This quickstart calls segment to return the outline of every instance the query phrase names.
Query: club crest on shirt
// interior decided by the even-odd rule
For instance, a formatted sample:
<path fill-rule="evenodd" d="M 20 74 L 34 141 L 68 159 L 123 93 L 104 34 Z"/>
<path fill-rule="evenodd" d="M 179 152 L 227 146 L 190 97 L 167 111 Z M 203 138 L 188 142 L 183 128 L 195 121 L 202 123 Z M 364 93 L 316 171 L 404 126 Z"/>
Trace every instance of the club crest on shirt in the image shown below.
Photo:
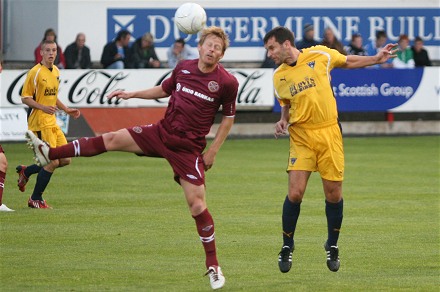
<path fill-rule="evenodd" d="M 314 69 L 315 63 L 315 61 L 310 61 L 312 62 L 308 62 L 307 64 L 310 68 Z"/>
<path fill-rule="evenodd" d="M 217 92 L 219 89 L 219 84 L 215 81 L 210 81 L 208 84 L 208 88 L 210 92 Z"/>
<path fill-rule="evenodd" d="M 134 132 L 139 134 L 140 133 L 142 132 L 142 128 L 140 126 L 136 126 L 132 128 Z"/>

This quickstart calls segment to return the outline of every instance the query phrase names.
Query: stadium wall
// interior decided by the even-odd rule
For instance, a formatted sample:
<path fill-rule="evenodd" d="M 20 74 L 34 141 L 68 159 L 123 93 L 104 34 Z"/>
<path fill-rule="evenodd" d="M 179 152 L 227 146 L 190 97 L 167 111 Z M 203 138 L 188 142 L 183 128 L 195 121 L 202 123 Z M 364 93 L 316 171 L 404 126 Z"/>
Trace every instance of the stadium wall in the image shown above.
<path fill-rule="evenodd" d="M 224 62 L 261 62 L 264 58 L 262 39 L 267 30 L 277 25 L 289 26 L 295 33 L 297 38 L 301 39 L 303 25 L 308 22 L 315 25 L 315 38 L 319 40 L 325 27 L 330 26 L 335 32 L 337 37 L 347 44 L 354 32 L 361 32 L 366 43 L 372 41 L 377 30 L 383 29 L 387 31 L 390 41 L 395 42 L 402 33 L 408 34 L 411 40 L 417 35 L 421 35 L 432 59 L 440 61 L 440 27 L 439 2 L 435 0 L 408 1 L 402 0 L 365 1 L 361 0 L 344 1 L 328 0 L 295 1 L 231 0 L 220 1 L 208 0 L 197 1 L 204 6 L 208 15 L 208 25 L 217 25 L 223 27 L 231 36 L 231 47 L 226 53 Z M 0 0 L 3 4 L 2 17 L 3 31 L 1 35 L 3 39 L 3 51 L 6 62 L 33 60 L 33 50 L 41 40 L 44 30 L 52 26 L 58 33 L 58 43 L 64 48 L 73 41 L 78 32 L 84 32 L 87 36 L 87 44 L 90 48 L 93 62 L 98 63 L 105 44 L 113 39 L 120 29 L 128 29 L 133 35 L 133 40 L 148 31 L 153 33 L 158 54 L 161 61 L 166 61 L 166 50 L 177 37 L 185 37 L 188 43 L 193 46 L 197 44 L 197 36 L 189 36 L 179 33 L 173 23 L 173 18 L 176 7 L 187 1 L 105 0 Z M 27 17 L 27 15 L 50 15 L 50 17 Z"/>
<path fill-rule="evenodd" d="M 382 69 L 334 70 L 331 76 L 341 118 L 347 113 L 366 112 L 383 114 L 388 113 L 386 120 L 369 122 L 343 120 L 345 134 L 440 134 L 440 67 L 429 67 L 411 70 Z M 64 70 L 60 79 L 59 98 L 66 106 L 80 108 L 83 114 L 80 120 L 70 120 L 68 116 L 58 113 L 58 122 L 70 138 L 81 136 L 97 135 L 122 128 L 142 124 L 154 123 L 163 116 L 167 103 L 167 99 L 149 101 L 137 99 L 125 101 L 106 98 L 107 94 L 115 89 L 138 90 L 154 86 L 158 84 L 171 73 L 170 69 L 129 69 L 125 70 Z M 272 69 L 230 69 L 239 81 L 239 90 L 237 100 L 237 122 L 230 135 L 239 136 L 264 136 L 271 135 L 274 124 L 279 117 L 279 106 L 273 97 L 272 76 Z M 26 108 L 21 102 L 20 94 L 27 70 L 4 70 L 0 77 L 0 141 L 22 141 L 27 127 L 26 118 Z M 392 116 L 410 112 L 434 118 L 428 121 L 395 121 Z"/>

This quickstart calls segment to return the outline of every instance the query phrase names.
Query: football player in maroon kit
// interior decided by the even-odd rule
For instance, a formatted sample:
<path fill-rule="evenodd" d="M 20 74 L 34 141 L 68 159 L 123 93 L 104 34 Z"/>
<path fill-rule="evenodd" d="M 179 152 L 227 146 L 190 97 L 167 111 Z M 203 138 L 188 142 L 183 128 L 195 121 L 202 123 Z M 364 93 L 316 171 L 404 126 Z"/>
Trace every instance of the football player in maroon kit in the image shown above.
<path fill-rule="evenodd" d="M 236 99 L 238 88 L 238 81 L 219 63 L 229 45 L 228 35 L 220 27 L 209 27 L 202 31 L 198 45 L 199 59 L 179 62 L 168 79 L 164 80 L 162 84 L 142 91 L 127 92 L 118 90 L 111 93 L 107 98 L 132 99 L 130 98 L 153 99 L 171 97 L 164 118 L 155 124 L 122 129 L 91 138 L 81 138 L 58 148 L 50 148 L 30 131 L 26 133 L 28 140 L 33 146 L 37 160 L 43 165 L 55 159 L 80 156 L 86 157 L 93 156 L 109 151 L 123 151 L 153 157 L 163 157 L 168 161 L 174 172 L 174 180 L 181 185 L 205 251 L 207 272 L 213 290 L 223 287 L 225 280 L 217 259 L 215 242 L 214 221 L 207 208 L 205 197 L 205 172 L 213 166 L 216 155 L 227 136 L 234 122 Z M 213 141 L 205 151 L 207 136 L 221 105 L 223 118 Z"/>

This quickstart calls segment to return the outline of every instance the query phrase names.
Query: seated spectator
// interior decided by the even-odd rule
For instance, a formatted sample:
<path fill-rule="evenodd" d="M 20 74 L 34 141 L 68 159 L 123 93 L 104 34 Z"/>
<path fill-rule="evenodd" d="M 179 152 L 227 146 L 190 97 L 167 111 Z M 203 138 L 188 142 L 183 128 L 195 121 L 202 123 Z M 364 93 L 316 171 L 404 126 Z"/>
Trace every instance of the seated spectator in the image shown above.
<path fill-rule="evenodd" d="M 367 55 L 372 56 L 376 55 L 386 44 L 387 42 L 387 35 L 385 31 L 384 30 L 376 31 L 375 40 L 365 46 L 365 49 L 367 53 Z M 392 60 L 394 59 L 389 59 L 386 63 L 374 65 L 369 67 L 376 68 L 389 68 L 393 67 L 392 64 Z"/>
<path fill-rule="evenodd" d="M 59 69 L 63 69 L 67 67 L 66 66 L 65 57 L 61 48 L 58 44 L 57 42 L 57 36 L 54 30 L 55 29 L 50 28 L 45 31 L 43 39 L 41 43 L 36 47 L 34 51 L 35 63 L 36 64 L 40 63 L 42 60 L 41 49 L 41 45 L 43 41 L 47 40 L 54 41 L 57 45 L 57 55 L 55 59 L 54 63 Z"/>
<path fill-rule="evenodd" d="M 196 49 L 186 44 L 183 38 L 178 38 L 174 43 L 167 51 L 168 66 L 171 68 L 175 68 L 175 66 L 182 60 L 198 59 L 199 55 Z"/>
<path fill-rule="evenodd" d="M 145 33 L 142 37 L 137 39 L 132 46 L 131 51 L 131 60 L 134 68 L 160 68 L 161 64 L 157 56 L 154 45 L 154 36 L 150 33 Z"/>
<path fill-rule="evenodd" d="M 101 63 L 105 69 L 120 69 L 129 68 L 129 48 L 128 46 L 130 41 L 131 35 L 130 31 L 125 30 L 121 30 L 117 35 L 116 39 L 114 41 L 107 43 L 104 47 L 103 52 L 101 58 Z"/>
<path fill-rule="evenodd" d="M 90 52 L 89 48 L 85 44 L 86 38 L 84 33 L 78 33 L 75 42 L 71 43 L 66 49 L 64 53 L 66 61 L 66 69 L 86 69 L 91 68 L 92 63 L 91 62 Z"/>
<path fill-rule="evenodd" d="M 303 28 L 303 38 L 302 40 L 297 42 L 296 47 L 300 50 L 304 48 L 308 48 L 319 44 L 319 42 L 314 39 L 314 27 L 312 24 L 308 23 L 306 23 Z"/>
<path fill-rule="evenodd" d="M 323 40 L 321 44 L 329 48 L 337 50 L 339 52 L 344 55 L 347 55 L 346 51 L 345 51 L 343 46 L 341 42 L 338 40 L 334 34 L 333 30 L 330 28 L 326 28 L 324 31 L 324 33 Z"/>
<path fill-rule="evenodd" d="M 423 47 L 424 43 L 422 38 L 418 36 L 414 39 L 414 44 L 412 48 L 413 56 L 415 64 L 416 67 L 427 66 L 432 66 L 432 64 L 427 52 Z"/>
<path fill-rule="evenodd" d="M 399 37 L 398 43 L 399 47 L 399 51 L 397 52 L 397 56 L 393 61 L 393 67 L 395 68 L 399 68 L 403 69 L 408 68 L 414 68 L 415 64 L 413 56 L 413 52 L 409 46 L 409 39 L 407 35 L 403 34 Z"/>
<path fill-rule="evenodd" d="M 351 41 L 349 45 L 345 47 L 345 51 L 347 52 L 347 55 L 356 55 L 365 56 L 368 54 L 363 46 L 363 40 L 361 35 L 359 34 L 353 34 L 352 37 Z"/>

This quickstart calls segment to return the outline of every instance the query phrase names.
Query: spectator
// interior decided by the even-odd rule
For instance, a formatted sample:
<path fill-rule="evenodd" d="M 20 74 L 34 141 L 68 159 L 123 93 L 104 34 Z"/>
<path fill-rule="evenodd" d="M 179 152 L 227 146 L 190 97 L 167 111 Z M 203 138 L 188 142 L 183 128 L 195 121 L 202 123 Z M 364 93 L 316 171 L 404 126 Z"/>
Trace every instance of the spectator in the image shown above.
<path fill-rule="evenodd" d="M 152 34 L 147 32 L 140 38 L 138 38 L 132 46 L 131 51 L 132 62 L 134 68 L 160 68 L 161 64 L 157 56 L 154 45 L 154 38 Z"/>
<path fill-rule="evenodd" d="M 311 47 L 317 45 L 319 45 L 319 42 L 314 39 L 314 27 L 312 24 L 308 23 L 306 23 L 303 28 L 303 38 L 302 40 L 297 42 L 296 46 L 298 50 Z"/>
<path fill-rule="evenodd" d="M 183 60 L 187 60 L 196 59 L 198 58 L 198 52 L 193 48 L 187 44 L 185 44 L 185 42 L 183 38 L 178 38 L 174 43 L 167 51 L 168 65 L 171 68 L 175 68 L 178 63 Z"/>
<path fill-rule="evenodd" d="M 354 55 L 365 56 L 368 54 L 363 46 L 363 40 L 361 35 L 359 34 L 354 34 L 352 37 L 350 44 L 346 47 L 345 48 L 347 55 Z"/>
<path fill-rule="evenodd" d="M 396 68 L 406 69 L 407 68 L 414 68 L 415 64 L 413 56 L 413 52 L 409 46 L 409 39 L 407 35 L 403 34 L 401 35 L 400 35 L 398 43 L 399 47 L 399 51 L 397 52 L 397 56 L 393 61 L 393 67 Z"/>
<path fill-rule="evenodd" d="M 64 54 L 66 61 L 66 69 L 87 69 L 91 67 L 91 61 L 90 52 L 89 48 L 85 45 L 86 38 L 84 33 L 78 33 L 75 42 L 71 43 L 66 49 Z"/>
<path fill-rule="evenodd" d="M 61 48 L 58 44 L 57 41 L 57 36 L 54 29 L 50 28 L 45 31 L 44 36 L 42 42 L 35 48 L 34 52 L 35 60 L 35 64 L 39 64 L 42 60 L 41 45 L 45 40 L 54 41 L 57 45 L 57 55 L 55 60 L 54 63 L 59 69 L 63 69 L 66 68 L 66 64 L 65 57 Z"/>
<path fill-rule="evenodd" d="M 333 30 L 330 28 L 326 28 L 324 31 L 324 33 L 323 40 L 321 44 L 329 48 L 337 50 L 340 53 L 344 55 L 347 55 L 346 51 L 345 51 L 343 46 L 341 42 L 338 40 L 334 34 Z"/>
<path fill-rule="evenodd" d="M 105 69 L 120 69 L 129 68 L 129 48 L 128 46 L 130 41 L 131 35 L 130 31 L 125 30 L 121 30 L 117 35 L 116 39 L 114 41 L 107 43 L 104 47 L 103 52 L 101 58 L 101 63 Z"/>
<path fill-rule="evenodd" d="M 372 56 L 376 55 L 386 44 L 387 40 L 387 35 L 385 31 L 383 30 L 379 30 L 381 31 L 377 31 L 375 36 L 375 40 L 365 46 L 365 49 L 367 53 L 367 55 Z M 382 64 L 377 64 L 369 67 L 374 68 L 389 68 L 393 67 L 392 64 L 392 59 L 389 59 L 388 61 Z"/>
<path fill-rule="evenodd" d="M 427 66 L 432 66 L 432 64 L 427 52 L 423 47 L 424 43 L 422 38 L 418 36 L 417 36 L 414 41 L 414 45 L 412 48 L 413 56 L 415 64 L 416 67 Z"/>

